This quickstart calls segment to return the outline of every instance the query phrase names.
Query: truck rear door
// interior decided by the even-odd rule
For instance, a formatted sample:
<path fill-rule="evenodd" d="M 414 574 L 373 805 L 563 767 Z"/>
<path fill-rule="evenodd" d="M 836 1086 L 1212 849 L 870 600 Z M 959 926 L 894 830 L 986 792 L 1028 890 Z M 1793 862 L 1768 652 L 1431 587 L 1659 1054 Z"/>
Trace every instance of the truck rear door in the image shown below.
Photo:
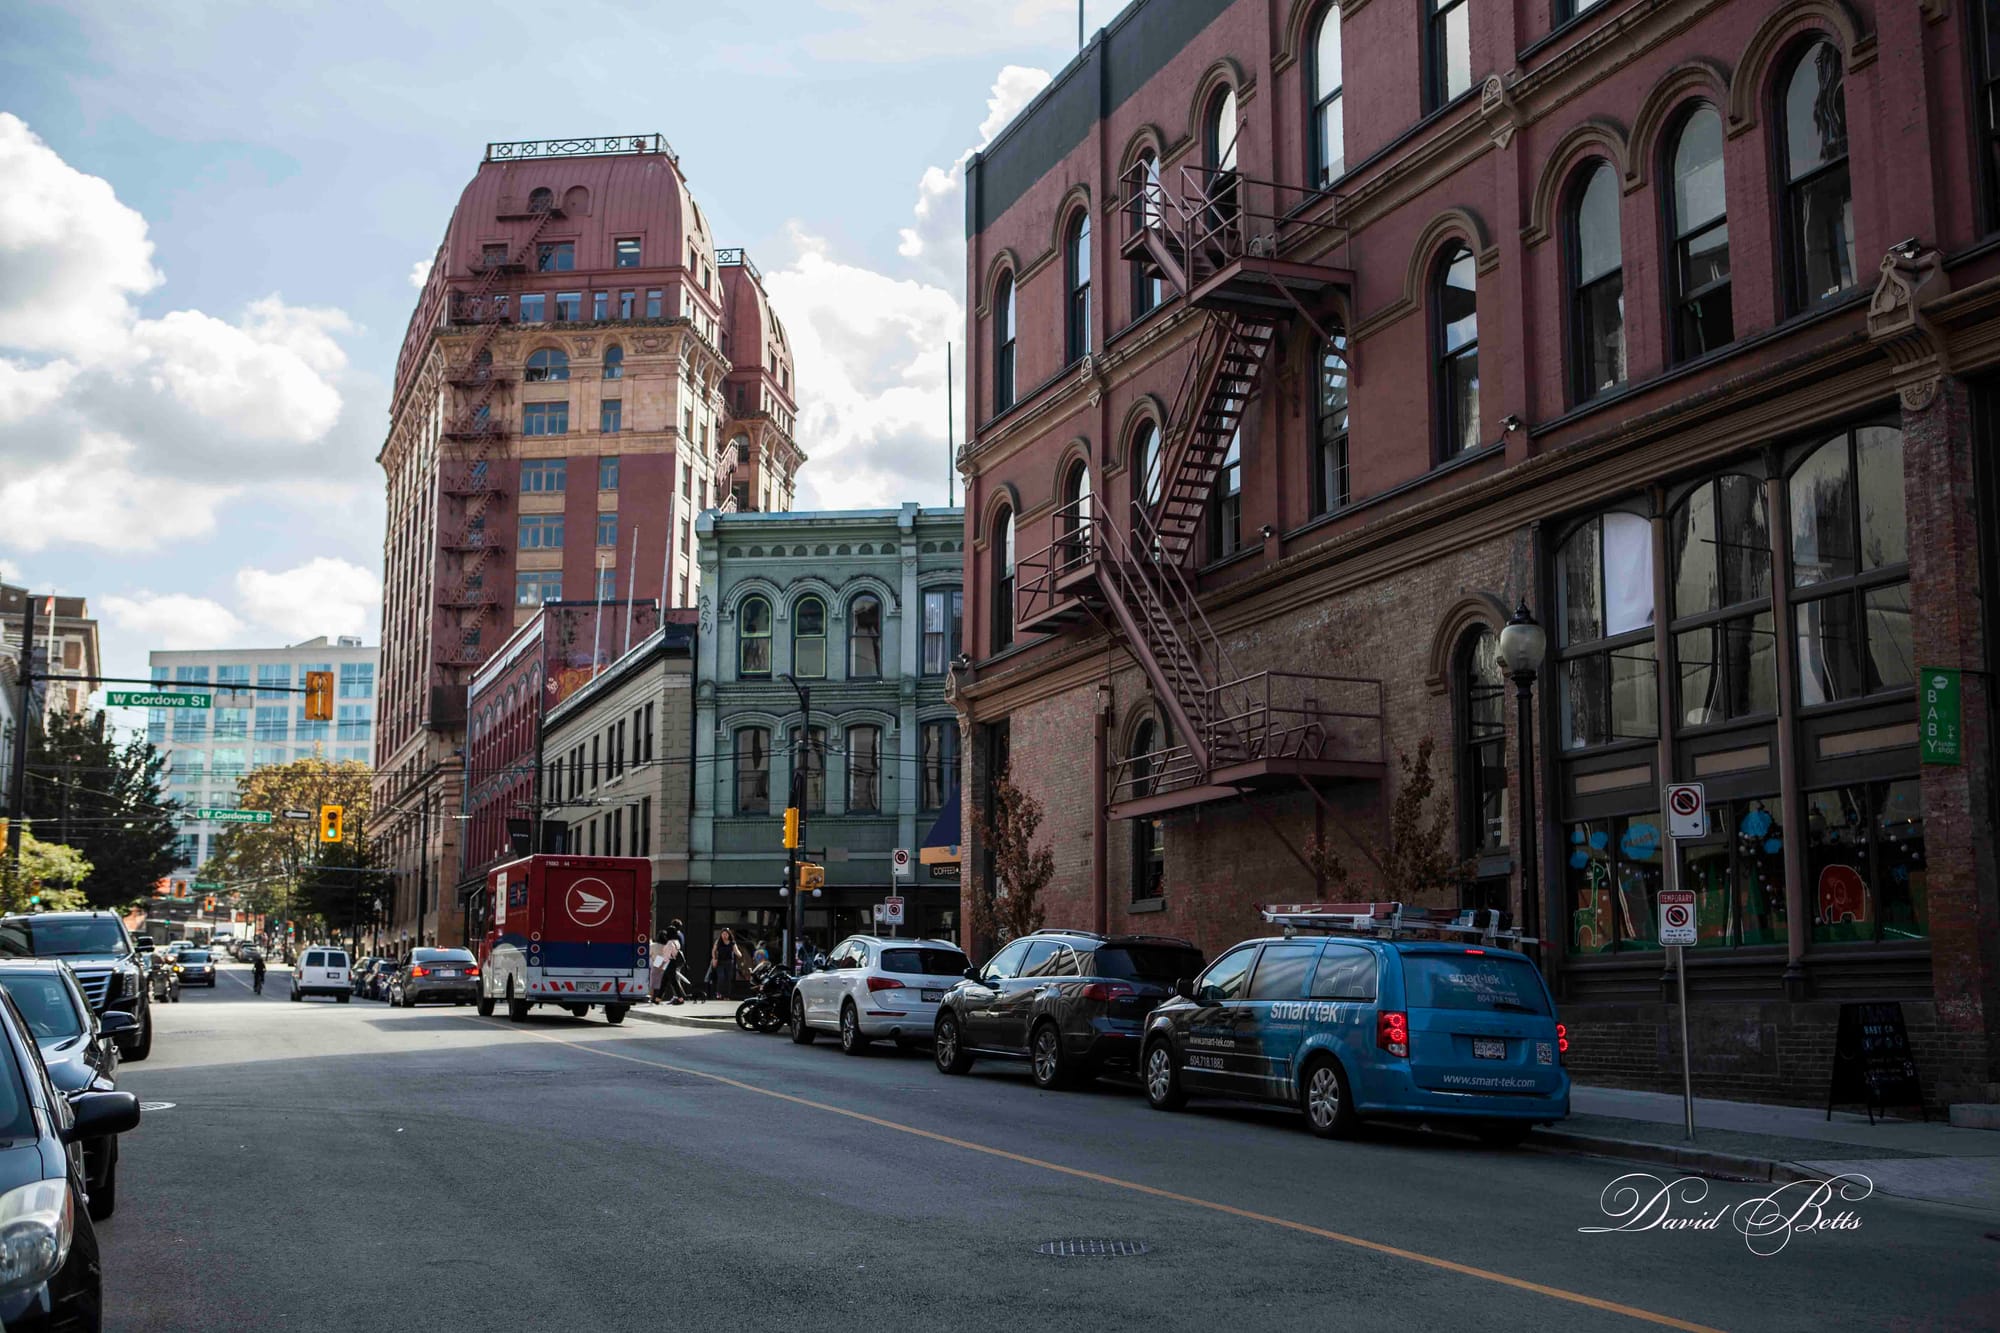
<path fill-rule="evenodd" d="M 558 858 L 541 867 L 539 962 L 547 975 L 560 977 L 626 975 L 646 965 L 645 918 L 651 914 L 630 865 Z"/>

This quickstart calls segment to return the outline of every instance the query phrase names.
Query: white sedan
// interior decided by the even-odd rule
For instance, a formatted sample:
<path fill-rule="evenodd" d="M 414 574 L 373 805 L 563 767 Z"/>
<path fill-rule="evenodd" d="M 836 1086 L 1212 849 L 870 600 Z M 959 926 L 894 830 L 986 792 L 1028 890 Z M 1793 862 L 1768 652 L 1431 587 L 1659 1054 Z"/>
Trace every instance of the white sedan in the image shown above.
<path fill-rule="evenodd" d="M 873 1038 L 890 1037 L 902 1045 L 931 1035 L 938 1007 L 946 992 L 964 976 L 970 962 L 954 943 L 933 939 L 900 939 L 858 934 L 842 941 L 828 956 L 824 968 L 799 978 L 792 996 L 790 1032 L 794 1042 L 807 1045 L 821 1031 L 837 1033 L 843 1052 L 859 1056 Z"/>

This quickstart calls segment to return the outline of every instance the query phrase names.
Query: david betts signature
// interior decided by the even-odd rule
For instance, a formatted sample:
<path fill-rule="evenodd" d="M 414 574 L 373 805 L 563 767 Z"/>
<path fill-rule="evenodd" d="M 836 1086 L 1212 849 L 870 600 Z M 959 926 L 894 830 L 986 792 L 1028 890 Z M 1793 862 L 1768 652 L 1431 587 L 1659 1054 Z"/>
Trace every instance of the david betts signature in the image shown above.
<path fill-rule="evenodd" d="M 1840 1205 L 1858 1203 L 1873 1195 L 1872 1179 L 1858 1173 L 1846 1173 L 1823 1180 L 1793 1182 L 1736 1204 L 1709 1205 L 1709 1182 L 1701 1177 L 1681 1177 L 1668 1182 L 1647 1173 L 1630 1173 L 1611 1181 L 1600 1195 L 1600 1206 L 1610 1224 L 1577 1228 L 1583 1234 L 1659 1231 L 1721 1231 L 1725 1218 L 1753 1254 L 1766 1258 L 1783 1251 L 1795 1235 L 1858 1231 L 1862 1223 L 1852 1210 Z"/>

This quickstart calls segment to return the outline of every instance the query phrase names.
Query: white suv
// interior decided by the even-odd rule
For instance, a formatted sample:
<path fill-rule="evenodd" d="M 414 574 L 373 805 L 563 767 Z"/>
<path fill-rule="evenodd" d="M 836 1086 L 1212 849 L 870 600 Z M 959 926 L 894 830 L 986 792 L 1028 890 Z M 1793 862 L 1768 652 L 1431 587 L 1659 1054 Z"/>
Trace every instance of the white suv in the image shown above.
<path fill-rule="evenodd" d="M 293 987 L 289 998 L 297 1002 L 309 995 L 331 995 L 344 1004 L 351 1000 L 351 984 L 348 953 L 341 948 L 314 947 L 306 950 L 294 973 Z"/>
<path fill-rule="evenodd" d="M 965 975 L 969 961 L 954 943 L 932 939 L 898 939 L 857 934 L 841 942 L 827 957 L 824 968 L 801 977 L 793 991 L 790 1034 L 795 1043 L 810 1044 L 818 1031 L 837 1032 L 842 1050 L 851 1055 L 861 1055 L 872 1038 L 891 1037 L 901 1046 L 931 1035 L 939 1003 L 947 991 Z"/>

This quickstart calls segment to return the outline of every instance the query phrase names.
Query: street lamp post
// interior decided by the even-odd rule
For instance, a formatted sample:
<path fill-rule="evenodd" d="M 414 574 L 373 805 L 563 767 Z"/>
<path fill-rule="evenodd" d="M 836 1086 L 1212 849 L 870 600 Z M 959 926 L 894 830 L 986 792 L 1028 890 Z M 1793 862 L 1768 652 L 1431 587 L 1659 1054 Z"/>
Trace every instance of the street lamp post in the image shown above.
<path fill-rule="evenodd" d="M 1520 858 L 1522 869 L 1521 912 L 1524 928 L 1538 941 L 1542 934 L 1538 894 L 1537 819 L 1534 792 L 1534 753 L 1532 719 L 1533 686 L 1546 654 L 1546 634 L 1522 599 L 1499 635 L 1499 653 L 1503 667 L 1516 684 L 1520 786 Z M 1542 953 L 1538 942 L 1536 956 Z"/>
<path fill-rule="evenodd" d="M 803 938 L 803 906 L 798 873 L 798 848 L 805 845 L 807 818 L 804 757 L 810 748 L 810 690 L 788 672 L 781 677 L 795 689 L 800 704 L 801 720 L 798 743 L 794 748 L 789 788 L 788 805 L 799 810 L 797 845 L 788 849 L 787 888 L 790 899 L 790 927 L 786 944 L 789 956 L 784 960 L 788 965 L 797 954 Z"/>

